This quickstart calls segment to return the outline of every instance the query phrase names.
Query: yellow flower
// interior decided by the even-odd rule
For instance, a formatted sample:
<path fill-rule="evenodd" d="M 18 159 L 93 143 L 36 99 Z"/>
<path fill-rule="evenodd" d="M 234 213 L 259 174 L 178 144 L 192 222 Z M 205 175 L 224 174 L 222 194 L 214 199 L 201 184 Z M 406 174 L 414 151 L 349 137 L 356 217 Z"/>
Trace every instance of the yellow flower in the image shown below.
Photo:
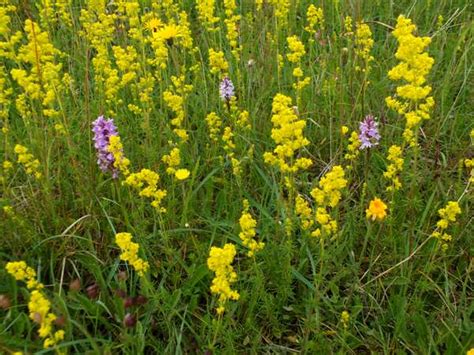
<path fill-rule="evenodd" d="M 166 195 L 167 195 L 167 191 L 158 188 L 158 184 L 160 177 L 157 173 L 148 169 L 143 169 L 138 173 L 131 173 L 122 184 L 127 185 L 140 191 L 139 196 L 150 198 L 152 199 L 151 206 L 157 209 L 161 212 L 165 212 L 167 210 L 161 206 L 161 202 Z"/>
<path fill-rule="evenodd" d="M 349 323 L 350 319 L 350 315 L 349 315 L 348 311 L 344 310 L 341 314 L 341 321 L 342 323 L 344 328 L 348 328 Z"/>
<path fill-rule="evenodd" d="M 446 232 L 447 229 L 452 222 L 456 222 L 457 215 L 461 213 L 461 209 L 457 201 L 449 201 L 445 207 L 438 210 L 438 213 L 441 218 L 437 223 L 437 227 L 441 232 L 436 230 L 430 235 L 436 238 L 441 241 L 441 246 L 443 250 L 447 250 L 449 246 L 449 242 L 452 240 L 452 236 Z"/>
<path fill-rule="evenodd" d="M 264 242 L 258 242 L 254 239 L 256 234 L 256 227 L 257 223 L 256 221 L 249 212 L 249 205 L 248 200 L 244 200 L 243 203 L 244 208 L 241 216 L 239 220 L 241 231 L 239 234 L 239 236 L 242 241 L 243 245 L 250 249 L 247 254 L 250 257 L 254 256 L 256 252 L 261 250 L 264 246 Z"/>
<path fill-rule="evenodd" d="M 213 247 L 212 246 L 207 261 L 208 268 L 216 274 L 212 282 L 211 289 L 211 293 L 219 295 L 217 313 L 222 314 L 225 309 L 225 303 L 229 300 L 238 300 L 240 296 L 238 292 L 231 289 L 231 284 L 236 282 L 237 278 L 237 275 L 232 266 L 232 263 L 236 254 L 236 249 L 234 244 L 226 243 L 223 248 Z"/>
<path fill-rule="evenodd" d="M 395 57 L 401 62 L 388 72 L 388 76 L 391 80 L 396 81 L 403 80 L 405 83 L 397 87 L 395 96 L 390 96 L 386 98 L 386 105 L 405 117 L 406 121 L 405 129 L 403 133 L 404 140 L 412 146 L 416 145 L 415 132 L 419 127 L 423 119 L 430 119 L 430 111 L 434 104 L 434 99 L 429 96 L 431 90 L 431 86 L 425 84 L 429 73 L 435 61 L 424 50 L 431 42 L 431 37 L 418 37 L 413 34 L 416 30 L 416 26 L 412 24 L 411 20 L 400 15 L 397 20 L 397 24 L 393 33 L 399 44 Z"/>
<path fill-rule="evenodd" d="M 124 176 L 128 176 L 130 173 L 129 168 L 128 168 L 130 164 L 130 160 L 126 158 L 123 152 L 123 146 L 120 137 L 116 135 L 112 135 L 109 139 L 109 143 L 108 150 L 113 155 L 114 159 L 114 164 L 113 162 L 114 167 L 120 171 Z"/>
<path fill-rule="evenodd" d="M 138 257 L 139 245 L 136 243 L 132 242 L 132 235 L 129 233 L 116 233 L 115 240 L 122 252 L 120 255 L 120 259 L 129 263 L 135 270 L 139 276 L 143 276 L 148 271 L 149 267 L 149 263 Z"/>
<path fill-rule="evenodd" d="M 229 68 L 229 64 L 228 63 L 225 59 L 224 54 L 222 51 L 216 51 L 210 47 L 209 52 L 209 62 L 210 72 L 213 74 L 220 74 L 220 76 L 224 77 L 227 73 Z"/>
<path fill-rule="evenodd" d="M 323 9 L 317 7 L 312 4 L 308 7 L 306 16 L 307 18 L 307 25 L 305 29 L 310 35 L 314 35 L 316 33 L 316 29 L 317 25 L 320 29 L 324 29 L 324 18 Z M 313 37 L 312 39 L 311 37 L 310 41 L 314 41 Z"/>
<path fill-rule="evenodd" d="M 400 189 L 402 185 L 399 178 L 399 174 L 402 172 L 403 168 L 404 161 L 402 157 L 402 148 L 396 145 L 392 145 L 389 149 L 389 153 L 387 159 L 390 163 L 387 168 L 383 175 L 386 179 L 390 180 L 391 185 L 386 188 L 387 191 L 395 191 Z"/>
<path fill-rule="evenodd" d="M 190 171 L 186 169 L 178 169 L 177 171 L 176 169 L 175 175 L 178 180 L 184 180 L 188 178 L 190 174 Z"/>
<path fill-rule="evenodd" d="M 369 208 L 366 211 L 367 218 L 369 218 L 373 220 L 373 221 L 377 219 L 381 221 L 385 218 L 387 214 L 386 212 L 387 206 L 382 200 L 378 198 L 374 198 L 371 202 L 370 200 Z"/>
<path fill-rule="evenodd" d="M 33 155 L 28 152 L 28 148 L 18 144 L 14 148 L 15 153 L 18 155 L 18 160 L 17 158 L 18 163 L 24 166 L 26 173 L 33 176 L 37 179 L 40 179 L 42 176 L 41 172 L 39 172 L 40 163 L 38 159 L 35 159 Z"/>
<path fill-rule="evenodd" d="M 284 173 L 295 173 L 300 170 L 306 170 L 312 163 L 310 159 L 302 157 L 298 158 L 295 157 L 299 149 L 309 145 L 310 141 L 303 136 L 303 131 L 307 123 L 298 117 L 295 110 L 292 106 L 292 99 L 282 94 L 278 94 L 273 98 L 272 111 L 273 114 L 272 119 L 273 127 L 271 136 L 276 144 L 276 146 L 273 152 L 264 152 L 264 159 L 267 164 L 276 166 Z"/>

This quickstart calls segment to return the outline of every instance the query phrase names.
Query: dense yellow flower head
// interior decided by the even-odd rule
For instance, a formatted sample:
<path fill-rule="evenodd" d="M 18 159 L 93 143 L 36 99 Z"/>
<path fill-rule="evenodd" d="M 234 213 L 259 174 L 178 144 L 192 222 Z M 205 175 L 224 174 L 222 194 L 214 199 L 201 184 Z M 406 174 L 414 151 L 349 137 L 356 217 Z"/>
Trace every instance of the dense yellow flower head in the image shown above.
<path fill-rule="evenodd" d="M 249 205 L 248 200 L 244 200 L 243 203 L 244 208 L 241 216 L 239 220 L 239 224 L 241 229 L 239 236 L 242 241 L 243 245 L 247 247 L 249 250 L 247 254 L 250 257 L 254 256 L 256 252 L 260 251 L 264 246 L 264 242 L 258 242 L 254 239 L 256 235 L 256 230 L 257 222 L 252 216 L 249 211 Z"/>
<path fill-rule="evenodd" d="M 143 276 L 148 271 L 149 267 L 149 263 L 145 261 L 138 256 L 139 244 L 132 241 L 133 236 L 129 233 L 117 233 L 115 237 L 116 244 L 118 245 L 122 252 L 120 255 L 120 259 L 129 263 L 134 268 L 138 275 Z"/>
<path fill-rule="evenodd" d="M 313 226 L 314 222 L 312 216 L 313 211 L 309 205 L 308 201 L 305 200 L 302 196 L 298 195 L 297 195 L 295 199 L 295 212 L 300 219 L 301 221 L 301 227 L 303 230 L 307 230 L 311 228 Z"/>
<path fill-rule="evenodd" d="M 387 205 L 380 199 L 376 197 L 372 200 L 370 202 L 368 209 L 366 209 L 366 215 L 368 219 L 377 220 L 381 221 L 385 218 L 387 214 L 386 209 L 387 209 Z"/>
<path fill-rule="evenodd" d="M 222 119 L 214 112 L 212 112 L 207 115 L 205 120 L 206 120 L 209 132 L 209 137 L 212 141 L 217 142 L 218 142 L 221 134 Z"/>
<path fill-rule="evenodd" d="M 198 13 L 199 18 L 202 23 L 208 31 L 214 31 L 217 29 L 214 27 L 215 23 L 219 21 L 219 18 L 214 15 L 215 7 L 215 0 L 200 0 L 202 1 L 197 1 L 196 5 Z"/>
<path fill-rule="evenodd" d="M 306 51 L 304 45 L 301 41 L 297 36 L 291 36 L 287 38 L 287 45 L 288 43 L 289 52 L 287 56 L 288 61 L 292 63 L 296 63 L 300 62 L 301 58 L 306 54 Z"/>
<path fill-rule="evenodd" d="M 238 292 L 231 289 L 231 284 L 235 283 L 237 279 L 237 274 L 231 265 L 236 254 L 236 249 L 234 244 L 226 243 L 223 248 L 213 247 L 212 246 L 207 261 L 208 268 L 216 274 L 212 282 L 211 289 L 211 293 L 219 295 L 217 313 L 222 314 L 225 309 L 225 303 L 229 300 L 238 300 L 240 296 Z"/>
<path fill-rule="evenodd" d="M 347 147 L 347 152 L 344 157 L 345 159 L 350 161 L 354 160 L 359 156 L 360 152 L 361 141 L 360 141 L 358 132 L 354 131 L 352 131 L 349 139 L 349 143 Z"/>
<path fill-rule="evenodd" d="M 65 334 L 63 330 L 53 332 L 53 322 L 57 319 L 56 315 L 50 312 L 51 308 L 51 304 L 42 291 L 44 286 L 36 280 L 36 272 L 23 261 L 19 261 L 17 262 L 8 262 L 5 268 L 9 274 L 13 276 L 16 280 L 26 282 L 27 286 L 31 291 L 30 299 L 28 303 L 29 315 L 30 319 L 39 325 L 38 333 L 39 337 L 44 338 L 44 348 L 48 348 L 53 346 L 63 339 Z"/>
<path fill-rule="evenodd" d="M 396 96 L 390 96 L 386 98 L 386 102 L 387 106 L 405 117 L 406 124 L 403 136 L 406 142 L 413 146 L 416 145 L 415 132 L 421 124 L 422 120 L 430 118 L 430 112 L 434 104 L 434 99 L 428 95 L 431 93 L 431 86 L 426 85 L 427 77 L 435 61 L 424 50 L 431 43 L 431 38 L 427 37 L 418 37 L 413 34 L 416 30 L 416 26 L 412 24 L 411 20 L 401 15 L 397 20 L 397 24 L 393 33 L 399 44 L 395 57 L 401 62 L 388 72 L 388 77 L 394 81 L 403 81 L 404 83 L 396 88 Z"/>
<path fill-rule="evenodd" d="M 390 163 L 387 168 L 383 175 L 390 182 L 390 186 L 385 189 L 388 191 L 395 191 L 400 189 L 402 185 L 399 176 L 403 169 L 404 160 L 402 156 L 403 152 L 401 147 L 396 145 L 392 145 L 389 149 L 389 153 L 387 159 Z"/>
<path fill-rule="evenodd" d="M 224 53 L 221 51 L 216 51 L 210 47 L 209 52 L 209 62 L 210 72 L 213 74 L 219 74 L 223 77 L 226 76 L 229 68 L 229 65 L 224 56 Z"/>
<path fill-rule="evenodd" d="M 130 174 L 122 184 L 130 186 L 133 188 L 140 191 L 138 196 L 146 197 L 152 199 L 151 206 L 157 209 L 161 212 L 165 212 L 167 210 L 161 206 L 161 202 L 167 194 L 166 190 L 158 188 L 158 184 L 160 177 L 157 173 L 148 169 L 143 169 L 139 172 Z"/>
<path fill-rule="evenodd" d="M 307 25 L 305 29 L 310 35 L 314 35 L 316 33 L 318 29 L 324 29 L 324 18 L 323 9 L 315 6 L 316 5 L 310 4 L 307 10 L 306 19 L 307 17 Z M 313 37 L 312 39 L 311 37 L 310 41 L 314 41 Z"/>
<path fill-rule="evenodd" d="M 272 111 L 273 114 L 272 119 L 273 127 L 271 136 L 277 146 L 272 152 L 264 152 L 264 159 L 266 163 L 276 166 L 284 173 L 295 173 L 300 170 L 306 170 L 312 163 L 310 159 L 301 157 L 299 158 L 296 157 L 298 150 L 306 146 L 310 143 L 303 135 L 303 131 L 307 123 L 298 117 L 293 107 L 291 98 L 282 94 L 278 94 L 273 98 Z"/>
<path fill-rule="evenodd" d="M 441 243 L 441 247 L 443 250 L 447 250 L 452 239 L 452 236 L 446 232 L 450 224 L 456 222 L 457 215 L 461 213 L 461 209 L 457 201 L 449 201 L 445 207 L 438 210 L 438 213 L 441 218 L 437 223 L 437 230 L 434 231 L 431 236 L 437 238 Z"/>
<path fill-rule="evenodd" d="M 356 55 L 360 60 L 364 64 L 362 68 L 360 63 L 356 67 L 356 69 L 367 73 L 370 69 L 370 62 L 374 60 L 374 58 L 371 54 L 371 52 L 374 42 L 372 38 L 372 33 L 369 26 L 364 23 L 359 22 L 356 24 L 355 41 L 355 51 Z"/>
<path fill-rule="evenodd" d="M 21 145 L 17 144 L 14 148 L 14 150 L 18 157 L 17 158 L 18 163 L 24 166 L 26 173 L 35 177 L 36 179 L 40 179 L 42 177 L 42 173 L 39 170 L 40 164 L 39 160 L 34 158 L 33 154 L 29 153 L 27 148 Z"/>
<path fill-rule="evenodd" d="M 123 152 L 123 146 L 120 137 L 117 135 L 113 135 L 109 137 L 109 142 L 108 151 L 113 154 L 114 160 L 114 164 L 113 162 L 114 167 L 120 171 L 124 176 L 128 176 L 130 173 L 129 169 L 130 163 L 130 159 L 126 158 Z"/>
<path fill-rule="evenodd" d="M 337 206 L 341 198 L 341 192 L 347 185 L 347 181 L 345 178 L 345 174 L 344 170 L 342 166 L 336 165 L 319 180 L 318 186 L 314 188 L 311 192 L 311 194 L 319 206 L 328 206 L 333 208 Z"/>
<path fill-rule="evenodd" d="M 187 179 L 190 175 L 190 171 L 186 169 L 180 168 L 182 169 L 177 169 L 175 173 L 175 177 L 179 180 L 183 180 Z"/>
<path fill-rule="evenodd" d="M 185 116 L 185 101 L 188 95 L 193 89 L 193 85 L 185 84 L 185 75 L 178 76 L 180 77 L 174 76 L 171 77 L 172 83 L 168 90 L 163 93 L 163 98 L 166 103 L 171 110 L 175 113 L 175 117 L 171 120 L 171 124 L 174 128 L 173 127 L 173 132 L 177 135 L 180 140 L 184 141 L 188 141 L 188 135 L 185 129 L 183 128 Z"/>
<path fill-rule="evenodd" d="M 16 280 L 26 282 L 28 289 L 40 289 L 44 286 L 36 280 L 36 272 L 23 261 L 19 261 L 17 262 L 8 262 L 5 268 L 8 273 L 13 276 Z"/>

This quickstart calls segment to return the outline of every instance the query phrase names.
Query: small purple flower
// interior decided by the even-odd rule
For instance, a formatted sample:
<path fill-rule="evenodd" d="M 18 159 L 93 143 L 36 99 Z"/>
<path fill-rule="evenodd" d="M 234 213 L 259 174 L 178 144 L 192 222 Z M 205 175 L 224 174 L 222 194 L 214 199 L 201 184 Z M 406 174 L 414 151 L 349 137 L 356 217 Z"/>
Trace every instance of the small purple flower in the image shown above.
<path fill-rule="evenodd" d="M 235 95 L 234 90 L 234 86 L 231 80 L 227 77 L 225 77 L 220 84 L 220 95 L 222 99 L 222 100 L 229 101 Z"/>
<path fill-rule="evenodd" d="M 97 151 L 97 163 L 102 171 L 105 173 L 111 171 L 113 178 L 117 178 L 119 171 L 114 166 L 114 162 L 115 160 L 113 154 L 108 151 L 110 137 L 114 135 L 118 135 L 117 129 L 114 124 L 113 119 L 105 119 L 104 116 L 99 116 L 93 123 L 92 131 L 94 132 L 94 146 Z"/>
<path fill-rule="evenodd" d="M 360 149 L 370 148 L 378 144 L 381 137 L 378 130 L 378 123 L 372 115 L 367 115 L 362 123 L 360 121 L 359 130 L 360 128 L 359 139 L 361 143 Z"/>

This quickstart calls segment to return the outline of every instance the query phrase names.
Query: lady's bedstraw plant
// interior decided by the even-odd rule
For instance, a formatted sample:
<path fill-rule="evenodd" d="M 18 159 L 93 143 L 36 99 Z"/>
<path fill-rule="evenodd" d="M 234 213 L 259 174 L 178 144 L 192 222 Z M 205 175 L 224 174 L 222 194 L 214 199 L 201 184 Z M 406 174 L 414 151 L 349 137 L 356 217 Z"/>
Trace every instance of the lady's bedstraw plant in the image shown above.
<path fill-rule="evenodd" d="M 26 282 L 28 290 L 31 290 L 30 299 L 28 303 L 29 315 L 30 319 L 39 325 L 38 333 L 39 337 L 44 339 L 43 348 L 49 348 L 54 346 L 60 341 L 64 339 L 65 331 L 61 330 L 54 331 L 53 326 L 57 316 L 51 312 L 51 304 L 43 292 L 44 285 L 36 280 L 36 272 L 23 261 L 16 262 L 10 262 L 6 264 L 6 271 L 18 281 Z"/>
<path fill-rule="evenodd" d="M 431 86 L 426 85 L 427 76 L 432 68 L 434 61 L 424 50 L 431 43 L 431 38 L 427 37 L 419 37 L 415 36 L 416 27 L 410 20 L 402 15 L 398 17 L 397 24 L 393 33 L 399 44 L 395 57 L 401 62 L 390 70 L 388 74 L 389 78 L 394 81 L 404 81 L 404 84 L 397 87 L 396 92 L 396 96 L 390 96 L 386 98 L 387 106 L 406 118 L 406 125 L 403 133 L 403 137 L 406 143 L 415 146 L 417 141 L 416 136 L 416 132 L 420 126 L 422 121 L 430 118 L 430 111 L 434 104 L 434 98 L 428 95 L 431 93 Z"/>
<path fill-rule="evenodd" d="M 272 111 L 273 115 L 271 120 L 273 124 L 271 136 L 276 145 L 273 152 L 264 152 L 264 159 L 267 164 L 277 167 L 284 176 L 286 186 L 291 190 L 294 188 L 292 179 L 295 173 L 307 169 L 312 163 L 310 159 L 297 156 L 299 150 L 310 144 L 309 140 L 304 137 L 303 132 L 306 122 L 298 117 L 297 110 L 293 107 L 291 98 L 282 94 L 278 94 L 273 98 Z"/>
<path fill-rule="evenodd" d="M 225 311 L 225 305 L 228 300 L 238 300 L 240 296 L 238 292 L 231 289 L 231 285 L 237 281 L 237 274 L 231 265 L 236 254 L 236 249 L 234 244 L 226 243 L 223 248 L 215 247 L 211 247 L 211 248 L 207 262 L 208 268 L 216 274 L 212 282 L 211 289 L 211 293 L 218 295 L 218 306 L 216 310 L 219 315 Z"/>
<path fill-rule="evenodd" d="M 435 238 L 436 238 L 440 241 L 442 250 L 445 251 L 447 250 L 452 239 L 452 236 L 446 232 L 451 223 L 456 222 L 457 215 L 461 213 L 461 209 L 458 202 L 454 201 L 449 201 L 444 208 L 439 209 L 438 213 L 441 218 L 437 223 L 437 229 L 430 235 Z"/>
<path fill-rule="evenodd" d="M 249 204 L 248 200 L 243 200 L 243 211 L 241 216 L 239 220 L 239 224 L 241 229 L 239 236 L 242 241 L 242 244 L 249 249 L 247 255 L 252 258 L 255 254 L 263 248 L 265 244 L 263 242 L 259 242 L 254 239 L 256 235 L 256 230 L 257 222 L 252 216 L 249 211 Z"/>
<path fill-rule="evenodd" d="M 130 233 L 118 233 L 115 237 L 116 244 L 118 245 L 122 252 L 120 255 L 120 259 L 129 263 L 135 270 L 139 276 L 143 277 L 149 268 L 149 263 L 145 261 L 138 256 L 139 244 L 132 241 L 133 237 Z"/>

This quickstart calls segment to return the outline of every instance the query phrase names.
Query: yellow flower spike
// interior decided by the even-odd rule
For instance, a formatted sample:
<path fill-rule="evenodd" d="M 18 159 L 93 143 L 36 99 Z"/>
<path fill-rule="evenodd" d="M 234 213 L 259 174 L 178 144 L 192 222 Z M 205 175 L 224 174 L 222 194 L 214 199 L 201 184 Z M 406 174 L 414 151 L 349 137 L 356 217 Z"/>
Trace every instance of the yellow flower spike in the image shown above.
<path fill-rule="evenodd" d="M 403 169 L 404 160 L 402 156 L 403 152 L 401 147 L 396 145 L 392 145 L 389 149 L 389 153 L 387 159 L 390 163 L 387 168 L 383 175 L 386 179 L 390 181 L 390 185 L 385 189 L 388 191 L 396 191 L 400 189 L 402 185 L 399 176 Z"/>
<path fill-rule="evenodd" d="M 143 169 L 139 172 L 130 174 L 122 184 L 129 186 L 139 191 L 139 196 L 146 197 L 152 199 L 151 205 L 159 211 L 162 212 L 166 212 L 165 208 L 161 206 L 162 199 L 167 196 L 167 191 L 163 189 L 158 189 L 158 183 L 160 178 L 159 174 L 155 172 L 148 169 Z"/>
<path fill-rule="evenodd" d="M 27 174 L 32 176 L 37 179 L 39 179 L 43 176 L 39 170 L 40 164 L 39 160 L 34 158 L 33 154 L 30 154 L 28 148 L 18 144 L 14 148 L 14 152 L 18 155 L 17 162 L 24 167 Z"/>
<path fill-rule="evenodd" d="M 240 239 L 242 240 L 242 244 L 249 249 L 247 255 L 253 258 L 254 254 L 264 248 L 264 242 L 258 242 L 254 239 L 256 235 L 256 230 L 257 222 L 252 216 L 249 211 L 249 205 L 248 200 L 243 200 L 243 209 L 242 214 L 239 220 L 239 223 L 241 231 L 239 234 Z"/>
<path fill-rule="evenodd" d="M 456 222 L 457 215 L 461 213 L 461 209 L 457 201 L 449 201 L 445 207 L 438 210 L 438 213 L 441 218 L 437 223 L 437 228 L 441 231 L 434 231 L 430 236 L 437 238 L 441 243 L 441 247 L 443 251 L 447 250 L 452 239 L 452 236 L 445 232 L 452 223 Z"/>
<path fill-rule="evenodd" d="M 387 211 L 387 205 L 380 199 L 376 197 L 371 201 L 370 201 L 368 209 L 366 209 L 366 214 L 367 218 L 372 220 L 373 221 L 377 220 L 381 221 L 385 218 L 387 214 L 386 209 Z"/>
<path fill-rule="evenodd" d="M 117 233 L 115 237 L 116 244 L 118 245 L 122 252 L 120 255 L 120 259 L 129 263 L 135 270 L 142 278 L 149 268 L 149 263 L 138 257 L 139 245 L 136 243 L 132 242 L 133 236 L 129 233 Z"/>
<path fill-rule="evenodd" d="M 218 74 L 222 77 L 226 76 L 228 72 L 229 66 L 228 62 L 226 60 L 222 51 L 216 51 L 210 47 L 209 52 L 209 62 L 210 72 L 213 74 Z"/>
<path fill-rule="evenodd" d="M 238 300 L 240 296 L 238 292 L 231 289 L 231 285 L 237 281 L 237 274 L 231 265 L 236 254 L 236 249 L 234 244 L 226 243 L 223 248 L 215 247 L 211 247 L 207 263 L 209 269 L 215 273 L 215 277 L 212 281 L 211 289 L 211 293 L 218 295 L 218 307 L 216 310 L 218 314 L 222 314 L 225 310 L 225 305 L 228 300 Z"/>

